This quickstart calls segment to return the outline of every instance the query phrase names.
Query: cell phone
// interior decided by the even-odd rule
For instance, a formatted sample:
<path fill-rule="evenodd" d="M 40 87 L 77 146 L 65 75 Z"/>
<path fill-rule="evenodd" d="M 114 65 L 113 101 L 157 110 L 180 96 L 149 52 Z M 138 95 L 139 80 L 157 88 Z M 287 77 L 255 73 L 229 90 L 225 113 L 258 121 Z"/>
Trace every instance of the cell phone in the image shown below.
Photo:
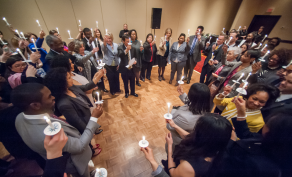
<path fill-rule="evenodd" d="M 9 49 L 10 48 L 7 47 L 3 48 L 3 51 L 7 53 L 8 51 L 9 53 Z"/>

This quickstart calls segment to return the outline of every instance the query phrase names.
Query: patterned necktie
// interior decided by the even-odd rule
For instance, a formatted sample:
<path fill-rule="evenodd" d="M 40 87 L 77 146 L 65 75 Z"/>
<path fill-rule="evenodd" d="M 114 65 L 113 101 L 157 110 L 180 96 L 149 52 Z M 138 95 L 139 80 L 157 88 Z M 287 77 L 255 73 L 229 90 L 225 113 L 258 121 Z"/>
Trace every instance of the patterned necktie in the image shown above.
<path fill-rule="evenodd" d="M 191 47 L 190 54 L 191 55 L 192 55 L 194 50 L 197 38 L 195 37 Z"/>

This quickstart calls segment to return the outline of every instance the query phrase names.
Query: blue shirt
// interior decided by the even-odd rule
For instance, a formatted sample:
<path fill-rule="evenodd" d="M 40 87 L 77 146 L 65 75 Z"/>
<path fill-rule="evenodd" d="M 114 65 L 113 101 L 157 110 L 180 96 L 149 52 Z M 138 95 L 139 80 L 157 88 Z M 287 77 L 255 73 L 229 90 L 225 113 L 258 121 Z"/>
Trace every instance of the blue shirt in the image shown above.
<path fill-rule="evenodd" d="M 48 62 L 47 64 L 45 58 L 47 54 L 47 50 L 46 52 L 45 50 L 41 48 L 43 43 L 44 39 L 42 39 L 38 38 L 36 42 L 36 46 L 37 46 L 39 53 L 40 51 L 41 56 L 40 60 L 42 61 L 43 65 L 42 67 L 46 73 L 48 71 L 50 66 L 49 66 Z M 31 43 L 27 46 L 29 47 L 31 51 L 36 52 L 36 50 L 32 48 L 36 47 L 34 45 L 34 43 Z"/>

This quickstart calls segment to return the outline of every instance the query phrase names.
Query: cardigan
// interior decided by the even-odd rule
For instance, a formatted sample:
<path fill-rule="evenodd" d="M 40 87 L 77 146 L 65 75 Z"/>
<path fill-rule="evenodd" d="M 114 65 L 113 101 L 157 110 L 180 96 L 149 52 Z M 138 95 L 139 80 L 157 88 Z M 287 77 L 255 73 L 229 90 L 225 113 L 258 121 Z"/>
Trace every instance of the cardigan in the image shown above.
<path fill-rule="evenodd" d="M 225 107 L 222 113 L 221 112 L 221 116 L 226 117 L 230 122 L 233 126 L 231 119 L 231 118 L 236 117 L 237 117 L 237 109 L 234 103 L 232 102 L 233 98 L 219 98 L 218 95 L 216 95 L 213 101 L 216 105 L 224 106 Z M 253 110 L 249 111 L 246 111 L 246 121 L 250 130 L 250 131 L 255 133 L 259 131 L 264 125 L 265 123 L 263 119 L 263 117 L 260 110 Z"/>
<path fill-rule="evenodd" d="M 163 47 L 164 40 L 165 42 L 165 37 L 161 37 L 160 40 L 159 47 L 158 45 L 157 51 L 157 55 L 164 56 L 167 49 L 165 44 Z M 172 45 L 172 39 L 170 36 L 169 41 L 169 49 Z"/>

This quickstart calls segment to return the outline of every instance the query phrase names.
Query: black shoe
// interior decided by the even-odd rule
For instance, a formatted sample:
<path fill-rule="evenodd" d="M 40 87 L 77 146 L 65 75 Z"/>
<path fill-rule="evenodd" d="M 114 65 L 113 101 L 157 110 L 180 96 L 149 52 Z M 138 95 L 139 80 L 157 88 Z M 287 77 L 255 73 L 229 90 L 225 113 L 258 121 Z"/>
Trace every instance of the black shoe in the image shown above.
<path fill-rule="evenodd" d="M 152 80 L 151 79 L 149 76 L 148 78 L 146 77 L 148 80 Z"/>
<path fill-rule="evenodd" d="M 122 91 L 120 90 L 116 91 L 119 93 Z"/>
<path fill-rule="evenodd" d="M 136 97 L 138 97 L 138 94 L 134 93 L 135 94 L 130 94 Z"/>
<path fill-rule="evenodd" d="M 187 84 L 190 84 L 190 80 L 187 80 Z"/>
<path fill-rule="evenodd" d="M 144 82 L 145 82 L 145 80 L 142 76 L 140 79 L 141 80 Z"/>
<path fill-rule="evenodd" d="M 176 82 L 175 86 L 178 86 L 179 84 L 180 83 Z"/>
<path fill-rule="evenodd" d="M 160 82 L 162 80 L 161 76 L 159 76 L 158 79 Z"/>
<path fill-rule="evenodd" d="M 187 80 L 187 77 L 185 77 L 184 76 L 183 81 Z"/>
<path fill-rule="evenodd" d="M 170 79 L 169 84 L 172 84 L 172 80 L 171 81 Z"/>
<path fill-rule="evenodd" d="M 129 94 L 130 93 L 126 93 L 125 96 L 125 98 L 128 98 Z"/>
<path fill-rule="evenodd" d="M 106 89 L 102 90 L 105 92 L 110 92 Z"/>
<path fill-rule="evenodd" d="M 95 133 L 96 135 L 101 133 L 103 130 L 104 129 L 99 129 L 95 131 Z"/>
<path fill-rule="evenodd" d="M 161 79 L 164 80 L 166 79 L 164 78 L 162 74 Z"/>
<path fill-rule="evenodd" d="M 136 82 L 136 85 L 140 87 L 141 87 L 141 84 L 138 82 Z"/>

